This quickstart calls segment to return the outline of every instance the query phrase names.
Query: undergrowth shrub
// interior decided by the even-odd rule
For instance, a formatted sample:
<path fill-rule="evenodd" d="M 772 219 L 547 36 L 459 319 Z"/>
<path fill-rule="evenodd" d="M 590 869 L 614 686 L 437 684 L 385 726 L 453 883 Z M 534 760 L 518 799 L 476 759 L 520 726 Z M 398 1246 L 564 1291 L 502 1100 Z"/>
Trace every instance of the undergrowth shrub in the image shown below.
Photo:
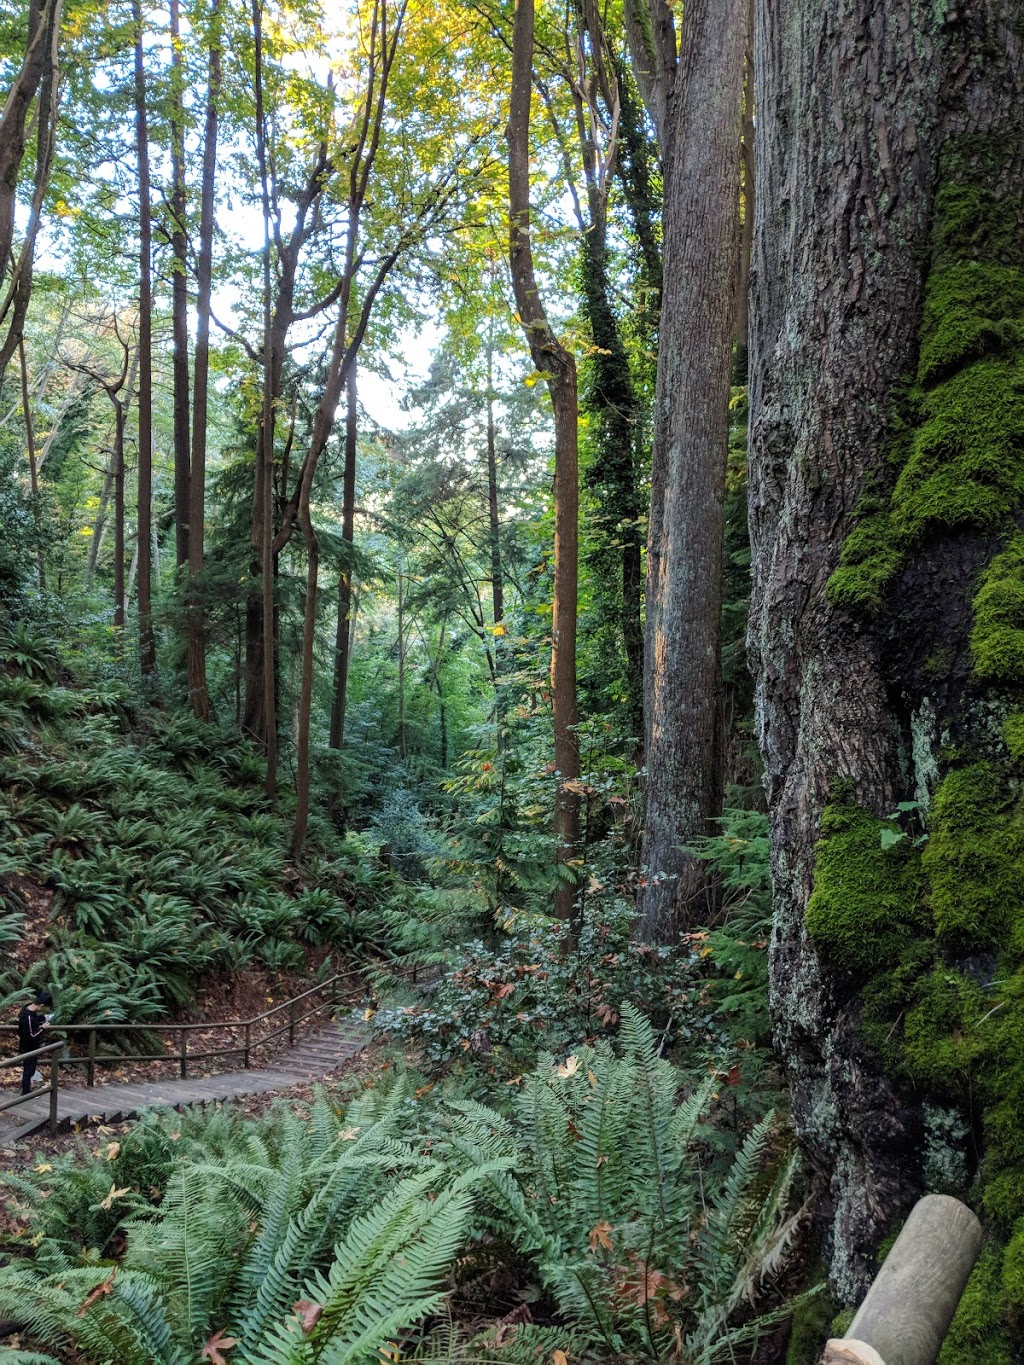
<path fill-rule="evenodd" d="M 642 944 L 634 939 L 635 913 L 631 906 L 608 896 L 587 901 L 577 938 L 566 947 L 549 918 L 525 913 L 511 914 L 505 922 L 506 934 L 495 947 L 495 935 L 459 943 L 455 964 L 422 1001 L 377 1012 L 374 1027 L 400 1041 L 419 1045 L 426 1067 L 441 1072 L 468 1054 L 484 1054 L 498 1070 L 520 1071 L 542 1052 L 571 1048 L 585 1039 L 617 1029 L 624 1000 L 642 999 L 656 1024 L 693 1055 L 715 1055 L 728 1049 L 728 1039 L 712 1007 L 698 945 L 685 944 L 675 949 Z"/>

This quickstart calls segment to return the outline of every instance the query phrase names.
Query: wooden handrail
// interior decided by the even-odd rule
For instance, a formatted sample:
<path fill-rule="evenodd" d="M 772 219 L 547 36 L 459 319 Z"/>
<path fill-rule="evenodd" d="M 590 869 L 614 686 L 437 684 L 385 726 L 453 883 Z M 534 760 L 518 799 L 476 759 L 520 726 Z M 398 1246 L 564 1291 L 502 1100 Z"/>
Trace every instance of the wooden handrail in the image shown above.
<path fill-rule="evenodd" d="M 206 1030 L 214 1028 L 242 1028 L 253 1025 L 302 1000 L 343 980 L 360 975 L 358 968 L 345 972 L 336 974 L 317 985 L 279 1004 L 259 1015 L 246 1019 L 216 1020 L 201 1022 L 164 1023 L 114 1022 L 109 1023 L 89 1022 L 70 1024 L 56 1024 L 49 1026 L 67 1033 L 96 1032 L 179 1032 L 183 1030 Z M 17 1032 L 17 1025 L 2 1023 L 0 1027 L 1 1032 Z"/>
<path fill-rule="evenodd" d="M 927 1195 L 916 1204 L 869 1289 L 844 1338 L 828 1341 L 820 1365 L 934 1365 L 981 1248 L 983 1235 L 979 1219 L 966 1205 L 947 1195 Z"/>
<path fill-rule="evenodd" d="M 22 1065 L 30 1060 L 50 1055 L 50 1082 L 48 1086 L 25 1094 L 19 1094 L 0 1102 L 0 1112 L 13 1108 L 44 1095 L 49 1095 L 50 1099 L 48 1121 L 48 1127 L 51 1134 L 55 1134 L 57 1130 L 57 1106 L 59 1083 L 58 1063 L 60 1050 L 64 1047 L 63 1042 L 54 1042 L 37 1049 L 6 1059 L 0 1059 L 0 1068 Z"/>
<path fill-rule="evenodd" d="M 125 1022 L 50 1025 L 50 1029 L 69 1036 L 88 1035 L 89 1047 L 87 1057 L 65 1057 L 61 1064 L 87 1067 L 87 1087 L 93 1086 L 96 1065 L 129 1059 L 135 1061 L 170 1061 L 179 1063 L 182 1077 L 186 1079 L 188 1062 L 242 1054 L 244 1067 L 249 1068 L 253 1051 L 285 1033 L 294 1041 L 295 1026 L 305 1020 L 334 1007 L 339 1003 L 338 984 L 360 975 L 356 968 L 334 975 L 264 1012 L 248 1019 L 218 1020 L 194 1023 L 156 1024 Z M 164 1053 L 110 1057 L 96 1056 L 96 1036 L 104 1033 L 175 1033 L 182 1039 L 179 1050 Z M 197 1030 L 211 1031 L 215 1029 L 243 1030 L 245 1043 L 198 1053 L 188 1054 L 187 1035 Z M 288 1023 L 259 1038 L 252 1038 L 252 1028 L 284 1011 L 289 1010 Z M 329 999 L 300 1014 L 295 1015 L 295 1006 L 328 989 L 330 993 Z M 17 1025 L 0 1024 L 0 1032 L 16 1031 Z M 64 1047 L 63 1043 L 49 1044 L 45 1052 Z M 19 1058 L 4 1060 L 0 1065 L 13 1065 Z M 33 1094 L 36 1098 L 47 1090 L 37 1090 Z M 21 1102 L 28 1097 L 19 1096 L 16 1101 Z M 36 1054 L 24 1054 L 22 1060 Z M 9 1106 L 0 1103 L 0 1110 Z"/>

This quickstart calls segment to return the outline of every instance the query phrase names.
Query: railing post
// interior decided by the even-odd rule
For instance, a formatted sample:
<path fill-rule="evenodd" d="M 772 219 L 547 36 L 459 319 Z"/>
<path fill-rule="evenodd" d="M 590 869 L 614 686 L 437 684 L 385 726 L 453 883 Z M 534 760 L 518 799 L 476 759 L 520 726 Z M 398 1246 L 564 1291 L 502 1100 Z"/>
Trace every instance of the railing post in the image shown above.
<path fill-rule="evenodd" d="M 251 1066 L 251 1020 L 247 1020 L 245 1024 L 244 1059 L 244 1067 L 248 1070 Z"/>
<path fill-rule="evenodd" d="M 289 1032 L 288 1034 L 290 1046 L 294 1045 L 295 1031 L 295 1001 L 289 1003 Z"/>
<path fill-rule="evenodd" d="M 55 1050 L 51 1055 L 50 1079 L 49 1114 L 48 1128 L 51 1135 L 57 1134 L 58 1118 L 59 1063 L 59 1052 Z"/>
<path fill-rule="evenodd" d="M 92 1088 L 95 1084 L 95 1074 L 97 1043 L 96 1029 L 91 1029 L 89 1034 L 88 1045 L 87 1082 L 87 1087 Z"/>
<path fill-rule="evenodd" d="M 181 1035 L 180 1074 L 182 1079 L 187 1079 L 187 1029 L 181 1028 Z"/>

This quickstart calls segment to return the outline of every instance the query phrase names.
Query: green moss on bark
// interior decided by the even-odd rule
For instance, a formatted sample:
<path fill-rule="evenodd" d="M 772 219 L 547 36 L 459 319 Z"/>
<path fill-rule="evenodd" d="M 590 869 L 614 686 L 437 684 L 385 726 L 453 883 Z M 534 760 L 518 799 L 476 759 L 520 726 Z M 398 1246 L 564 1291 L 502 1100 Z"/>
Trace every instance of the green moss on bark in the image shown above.
<path fill-rule="evenodd" d="M 924 291 L 919 358 L 909 395 L 901 396 L 890 456 L 896 471 L 890 495 L 864 497 L 827 591 L 834 605 L 873 616 L 881 612 L 885 591 L 926 535 L 971 528 L 991 528 L 1005 522 L 1024 497 L 1024 275 L 1017 246 L 1017 229 L 1011 196 L 995 194 L 1006 149 L 974 138 L 960 138 L 944 149 L 931 244 L 931 265 Z"/>
<path fill-rule="evenodd" d="M 949 773 L 935 794 L 931 814 L 931 834 L 922 859 L 936 935 L 954 940 L 955 946 L 967 952 L 987 949 L 1011 942 L 1016 949 L 1024 949 L 1024 926 L 1016 913 L 1024 883 L 1024 817 L 1004 778 L 992 764 L 983 761 Z"/>
<path fill-rule="evenodd" d="M 816 851 L 815 885 L 806 910 L 806 925 L 819 948 L 838 966 L 852 973 L 876 966 L 880 958 L 897 961 L 913 937 L 915 920 L 920 919 L 911 870 L 914 863 L 903 854 L 900 843 L 887 850 L 882 847 L 883 831 L 897 837 L 901 834 L 895 822 L 879 820 L 849 800 L 840 800 L 828 806 L 822 816 L 821 835 Z"/>
<path fill-rule="evenodd" d="M 994 558 L 983 576 L 973 603 L 974 627 L 970 638 L 974 673 L 978 680 L 995 683 L 1024 683 L 1024 534 L 1018 533 L 1011 538 L 1003 552 Z"/>

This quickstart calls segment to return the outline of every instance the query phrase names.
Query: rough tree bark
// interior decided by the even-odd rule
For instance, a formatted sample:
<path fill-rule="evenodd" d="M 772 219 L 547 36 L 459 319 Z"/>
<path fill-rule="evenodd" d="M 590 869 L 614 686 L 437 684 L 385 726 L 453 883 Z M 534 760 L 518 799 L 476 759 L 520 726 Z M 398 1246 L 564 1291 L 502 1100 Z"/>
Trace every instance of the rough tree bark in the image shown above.
<path fill-rule="evenodd" d="M 493 338 L 489 329 L 487 343 L 486 438 L 488 494 L 488 516 L 492 601 L 492 620 L 495 627 L 502 622 L 504 615 L 504 582 L 502 566 L 497 455 L 496 425 L 494 407 L 494 384 L 493 363 L 494 355 Z"/>
<path fill-rule="evenodd" d="M 540 297 L 533 261 L 530 233 L 529 133 L 534 35 L 534 0 L 518 0 L 514 22 L 511 95 L 508 131 L 509 163 L 510 265 L 516 305 L 536 370 L 545 375 L 552 402 L 555 426 L 554 531 L 554 592 L 552 608 L 551 684 L 557 788 L 554 826 L 559 864 L 566 864 L 577 855 L 579 840 L 579 796 L 573 785 L 580 777 L 580 758 L 577 734 L 576 649 L 578 574 L 578 400 L 576 362 L 552 331 Z M 556 892 L 554 910 L 557 918 L 572 919 L 576 898 L 573 882 L 563 877 Z"/>
<path fill-rule="evenodd" d="M 642 849 L 641 936 L 648 940 L 671 939 L 706 896 L 704 864 L 684 849 L 700 836 L 711 833 L 721 809 L 721 601 L 728 414 L 738 246 L 739 152 L 747 0 L 715 5 L 696 0 L 686 7 L 675 95 L 668 102 L 664 227 L 664 283 L 655 414 L 647 588 L 645 699 L 646 811 Z"/>
<path fill-rule="evenodd" d="M 152 239 L 150 169 L 144 47 L 144 29 L 141 0 L 133 0 L 132 9 L 135 32 L 134 81 L 135 125 L 139 186 L 139 396 L 137 497 L 138 619 L 140 668 L 144 679 L 153 680 L 156 670 L 156 646 L 152 613 L 152 305 Z"/>
<path fill-rule="evenodd" d="M 32 414 L 27 360 L 23 338 L 20 338 L 18 344 L 23 418 L 25 430 L 27 455 L 30 474 L 30 487 L 32 496 L 33 512 L 39 530 L 39 496 L 40 492 L 36 451 L 34 426 Z M 45 556 L 41 542 L 37 549 L 38 584 L 41 592 L 46 592 Z"/>
<path fill-rule="evenodd" d="M 752 277 L 750 515 L 753 563 L 750 646 L 757 677 L 757 718 L 771 819 L 775 917 L 771 954 L 771 1007 L 803 1146 L 830 1194 L 832 1279 L 844 1300 L 854 1301 L 872 1273 L 876 1243 L 918 1184 L 920 1133 L 914 1110 L 864 1039 L 860 987 L 881 967 L 891 981 L 898 962 L 879 950 L 901 912 L 928 924 L 935 887 L 915 909 L 910 884 L 886 910 L 874 884 L 880 822 L 902 798 L 927 802 L 967 751 L 1006 754 L 997 726 L 986 720 L 971 659 L 972 607 L 980 573 L 1006 530 L 1022 519 L 1019 492 L 992 501 L 1000 469 L 1018 470 L 1024 423 L 1006 409 L 1011 387 L 1000 387 L 991 408 L 1019 427 L 1006 456 L 977 436 L 982 461 L 958 465 L 960 442 L 974 440 L 979 403 L 973 399 L 937 441 L 933 420 L 947 383 L 970 386 L 975 362 L 999 365 L 1015 334 L 988 322 L 971 332 L 972 312 L 990 318 L 1022 303 L 970 293 L 986 277 L 992 235 L 984 220 L 1010 206 L 1012 223 L 996 251 L 999 270 L 1021 272 L 1022 53 L 1019 6 L 1008 0 L 969 0 L 953 8 L 916 0 L 796 0 L 785 7 L 758 0 L 756 45 L 758 205 Z M 821 843 L 823 812 L 840 801 L 849 821 L 868 819 L 866 838 L 845 875 L 867 866 L 862 897 L 848 881 L 833 913 L 854 913 L 845 963 L 831 948 L 823 903 L 843 838 L 834 819 Z M 946 1000 L 956 999 L 955 947 L 945 947 L 941 970 Z M 920 863 L 925 877 L 944 855 L 938 826 Z M 899 1013 L 879 1033 L 879 1049 L 903 1034 Z M 812 891 L 819 908 L 813 940 L 805 918 Z M 970 860 L 957 864 L 961 883 L 971 876 Z M 945 318 L 938 289 L 949 287 Z"/>
<path fill-rule="evenodd" d="M 335 650 L 335 658 L 329 738 L 329 746 L 333 749 L 343 748 L 350 654 L 353 575 L 352 570 L 358 425 L 357 388 L 357 364 L 354 360 L 348 372 L 346 387 L 346 421 L 342 508 L 342 539 L 348 559 L 339 576 Z"/>
<path fill-rule="evenodd" d="M 52 170 L 60 92 L 58 53 L 64 0 L 40 6 L 31 6 L 29 15 L 30 35 L 34 24 L 42 42 L 31 42 L 25 65 L 8 98 L 0 123 L 0 166 L 6 165 L 3 175 L 9 178 L 0 195 L 0 260 L 11 259 L 11 278 L 0 307 L 0 322 L 6 324 L 6 334 L 0 347 L 0 381 L 22 340 L 33 283 L 35 247 Z M 42 65 L 39 76 L 35 115 L 36 147 L 34 183 L 29 215 L 20 249 L 16 256 L 12 252 L 8 221 L 7 194 L 14 194 L 21 155 L 17 150 L 18 140 L 24 141 L 24 127 L 17 126 L 25 113 L 19 109 L 18 91 L 27 74 L 41 59 Z"/>
<path fill-rule="evenodd" d="M 186 654 L 189 698 L 195 717 L 208 721 L 212 716 L 206 673 L 205 617 L 201 581 L 204 564 L 205 497 L 213 247 L 215 219 L 215 187 L 221 72 L 220 0 L 213 0 L 209 16 L 208 81 L 201 192 L 199 238 L 196 269 L 197 317 L 193 384 L 188 562 L 189 571 Z"/>
<path fill-rule="evenodd" d="M 172 177 L 170 201 L 170 235 L 172 255 L 172 322 L 173 352 L 172 365 L 175 526 L 176 565 L 180 569 L 189 562 L 190 482 L 191 467 L 189 417 L 188 299 L 188 276 L 183 93 L 179 0 L 169 0 L 171 54 L 170 111 L 169 125 Z"/>

